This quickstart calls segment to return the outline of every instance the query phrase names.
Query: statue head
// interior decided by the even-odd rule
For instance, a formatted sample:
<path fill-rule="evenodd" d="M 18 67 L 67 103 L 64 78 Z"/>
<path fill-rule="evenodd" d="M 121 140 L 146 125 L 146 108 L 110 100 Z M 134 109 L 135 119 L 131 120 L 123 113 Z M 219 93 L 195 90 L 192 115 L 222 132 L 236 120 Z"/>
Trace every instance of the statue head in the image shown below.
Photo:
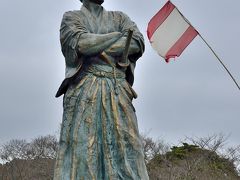
<path fill-rule="evenodd" d="M 105 0 L 87 0 L 87 1 L 101 5 L 104 1 Z M 83 0 L 79 0 L 82 2 L 83 2 Z"/>

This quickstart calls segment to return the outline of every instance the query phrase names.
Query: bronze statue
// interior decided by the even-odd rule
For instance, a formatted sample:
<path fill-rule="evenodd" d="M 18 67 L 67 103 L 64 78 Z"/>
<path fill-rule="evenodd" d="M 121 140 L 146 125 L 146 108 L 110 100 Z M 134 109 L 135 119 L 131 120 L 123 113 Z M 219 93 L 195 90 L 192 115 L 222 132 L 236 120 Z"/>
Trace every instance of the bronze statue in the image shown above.
<path fill-rule="evenodd" d="M 59 150 L 56 162 L 54 176 L 54 180 L 148 180 L 141 139 L 139 133 L 135 111 L 132 103 L 132 99 L 138 97 L 132 87 L 134 79 L 133 73 L 137 61 L 144 51 L 144 40 L 135 23 L 130 20 L 128 16 L 121 12 L 117 11 L 106 11 L 101 5 L 105 0 L 81 0 L 83 4 L 81 10 L 66 12 L 63 17 L 60 32 L 60 38 L 62 49 L 66 62 L 66 77 L 59 89 L 56 96 L 64 94 L 63 107 L 64 108 L 60 139 Z"/>

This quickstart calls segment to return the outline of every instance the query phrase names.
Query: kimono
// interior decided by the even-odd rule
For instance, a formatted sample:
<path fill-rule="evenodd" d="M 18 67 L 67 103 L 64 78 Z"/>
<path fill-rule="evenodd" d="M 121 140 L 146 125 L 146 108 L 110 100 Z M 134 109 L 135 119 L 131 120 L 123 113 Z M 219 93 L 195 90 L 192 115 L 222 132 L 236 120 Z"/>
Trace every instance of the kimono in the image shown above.
<path fill-rule="evenodd" d="M 142 54 L 144 50 L 144 40 L 136 25 L 124 13 L 115 11 L 106 11 L 103 7 L 98 18 L 94 18 L 86 7 L 82 6 L 81 10 L 77 11 L 69 11 L 64 14 L 60 31 L 60 39 L 62 47 L 62 51 L 66 62 L 66 80 L 72 77 L 75 77 L 73 82 L 68 86 L 63 98 L 63 117 L 60 136 L 59 146 L 54 173 L 54 180 L 149 180 L 145 164 L 142 143 L 139 133 L 135 111 L 134 107 L 131 99 L 136 98 L 136 94 L 132 88 L 134 68 L 137 60 Z M 78 45 L 81 40 L 81 35 L 85 33 L 104 34 L 114 32 L 126 32 L 130 28 L 134 29 L 133 39 L 138 43 L 140 50 L 138 53 L 129 56 L 130 64 L 128 68 L 119 68 L 115 65 L 119 57 L 110 57 L 111 63 L 107 62 L 97 55 L 95 56 L 85 56 L 80 53 Z"/>

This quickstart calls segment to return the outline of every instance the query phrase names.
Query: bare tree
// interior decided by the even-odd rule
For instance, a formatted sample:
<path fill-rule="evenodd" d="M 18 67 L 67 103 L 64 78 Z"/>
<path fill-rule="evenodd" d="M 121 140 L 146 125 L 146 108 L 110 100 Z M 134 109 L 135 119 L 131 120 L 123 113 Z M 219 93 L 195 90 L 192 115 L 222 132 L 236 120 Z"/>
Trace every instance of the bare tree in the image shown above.
<path fill-rule="evenodd" d="M 141 135 L 143 146 L 143 147 L 145 158 L 146 163 L 147 163 L 157 155 L 161 154 L 162 155 L 166 153 L 166 152 L 170 150 L 170 146 L 166 143 L 163 140 L 159 139 L 155 141 L 151 138 L 146 136 L 147 135 Z"/>
<path fill-rule="evenodd" d="M 21 140 L 13 139 L 15 140 L 11 140 L 5 144 L 4 144 L 0 150 L 0 158 L 5 162 L 9 162 L 15 159 L 26 159 L 29 157 L 27 156 L 29 149 L 29 142 L 28 144 L 26 140 Z"/>
<path fill-rule="evenodd" d="M 1 175 L 4 179 L 9 180 L 7 179 L 16 180 L 22 180 L 35 179 L 37 178 L 32 178 L 33 174 L 32 170 L 39 176 L 43 177 L 43 179 L 51 179 L 53 170 L 54 161 L 58 147 L 58 143 L 56 137 L 51 135 L 41 136 L 34 139 L 30 142 L 28 142 L 25 140 L 11 140 L 3 145 L 0 149 L 0 159 L 5 163 L 4 169 L 2 169 L 3 174 Z"/>
<path fill-rule="evenodd" d="M 199 137 L 192 138 L 190 137 L 186 137 L 185 141 L 188 141 L 193 144 L 198 146 L 203 149 L 206 149 L 212 152 L 216 153 L 221 157 L 225 159 L 227 159 L 235 165 L 236 169 L 239 175 L 240 173 L 240 145 L 237 146 L 227 147 L 226 143 L 230 135 L 226 135 L 222 133 L 218 134 L 216 134 L 210 135 L 206 137 L 199 138 Z"/>
<path fill-rule="evenodd" d="M 29 159 L 33 159 L 42 158 L 53 159 L 56 157 L 56 153 L 58 148 L 58 143 L 56 137 L 51 135 L 46 135 L 48 136 L 41 136 L 34 139 L 30 142 L 29 143 L 25 140 L 20 140 L 14 139 L 16 140 L 11 140 L 5 144 L 0 148 L 0 158 L 5 162 L 9 162 L 15 159 L 20 159 L 24 160 Z"/>
<path fill-rule="evenodd" d="M 227 158 L 234 163 L 239 174 L 240 174 L 240 145 L 233 147 L 231 147 L 227 148 L 223 156 L 226 158 Z"/>
<path fill-rule="evenodd" d="M 148 137 L 143 137 L 144 150 L 147 162 L 147 166 L 149 173 L 150 179 L 154 179 L 158 180 L 165 179 L 169 179 L 173 180 L 178 179 L 194 179 L 198 180 L 202 179 L 217 180 L 227 180 L 240 179 L 236 172 L 236 168 L 235 167 L 239 166 L 240 153 L 240 146 L 228 148 L 226 148 L 226 142 L 229 136 L 222 134 L 215 134 L 206 137 L 200 138 L 191 138 L 187 137 L 184 141 L 181 141 L 182 146 L 173 146 L 170 151 L 169 145 L 166 151 L 161 151 L 161 146 L 159 146 L 159 143 Z"/>
<path fill-rule="evenodd" d="M 56 157 L 56 153 L 58 148 L 58 143 L 56 137 L 51 135 L 47 135 L 49 136 L 41 136 L 35 139 L 31 142 L 32 154 L 35 160 L 37 158 L 41 158 L 54 159 Z"/>
<path fill-rule="evenodd" d="M 204 137 L 186 137 L 187 138 L 183 141 L 190 141 L 190 143 L 191 143 L 200 147 L 200 148 L 207 149 L 214 152 L 218 152 L 218 150 L 222 150 L 222 148 L 227 144 L 225 144 L 229 137 L 229 135 L 226 135 L 222 133 L 218 134 L 215 134 Z"/>

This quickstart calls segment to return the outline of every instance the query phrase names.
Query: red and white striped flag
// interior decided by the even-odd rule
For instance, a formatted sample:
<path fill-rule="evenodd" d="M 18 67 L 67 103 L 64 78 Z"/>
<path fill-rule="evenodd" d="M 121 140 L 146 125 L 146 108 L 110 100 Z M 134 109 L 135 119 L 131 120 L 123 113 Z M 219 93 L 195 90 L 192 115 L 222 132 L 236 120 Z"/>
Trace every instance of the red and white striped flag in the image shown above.
<path fill-rule="evenodd" d="M 194 28 L 179 11 L 175 6 L 175 5 L 168 1 L 160 10 L 150 21 L 148 25 L 147 34 L 149 39 L 152 46 L 158 53 L 161 56 L 168 62 L 170 58 L 179 57 L 183 51 L 191 42 L 198 34 L 198 33 Z"/>

